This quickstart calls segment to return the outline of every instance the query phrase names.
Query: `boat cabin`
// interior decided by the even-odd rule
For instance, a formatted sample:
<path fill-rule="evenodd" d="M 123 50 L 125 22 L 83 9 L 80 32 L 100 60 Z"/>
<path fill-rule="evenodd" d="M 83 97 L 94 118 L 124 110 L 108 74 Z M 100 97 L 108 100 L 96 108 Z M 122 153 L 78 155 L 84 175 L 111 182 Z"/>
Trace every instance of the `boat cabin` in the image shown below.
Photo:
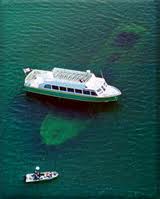
<path fill-rule="evenodd" d="M 89 95 L 93 96 L 97 96 L 101 94 L 106 90 L 107 84 L 103 78 L 98 78 L 92 73 L 88 70 L 85 72 L 69 70 L 68 69 L 54 68 L 52 71 L 53 75 L 53 79 L 48 81 L 46 81 L 40 86 L 43 88 L 51 90 L 65 92 L 88 96 Z"/>
<path fill-rule="evenodd" d="M 74 99 L 90 101 L 91 100 L 89 99 L 97 101 L 99 97 L 100 101 L 110 101 L 117 100 L 117 96 L 121 95 L 121 92 L 115 87 L 108 85 L 103 77 L 96 77 L 92 72 L 91 74 L 90 70 L 84 71 L 78 71 L 67 69 L 59 68 L 55 68 L 51 71 L 41 70 L 34 69 L 26 76 L 24 85 L 27 91 L 32 92 L 38 93 L 46 95 L 51 95 L 59 97 L 71 98 Z M 47 92 L 50 91 L 52 92 Z M 73 95 L 68 95 L 71 94 Z M 90 96 L 89 98 L 87 97 Z"/>

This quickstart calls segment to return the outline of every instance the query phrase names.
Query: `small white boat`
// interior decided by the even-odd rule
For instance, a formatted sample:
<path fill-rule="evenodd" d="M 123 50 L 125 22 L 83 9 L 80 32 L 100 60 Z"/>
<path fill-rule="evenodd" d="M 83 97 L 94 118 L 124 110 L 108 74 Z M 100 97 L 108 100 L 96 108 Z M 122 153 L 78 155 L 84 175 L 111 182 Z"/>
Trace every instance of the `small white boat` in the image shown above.
<path fill-rule="evenodd" d="M 59 176 L 58 172 L 54 171 L 50 171 L 42 172 L 39 171 L 40 168 L 38 167 L 36 167 L 36 169 L 34 173 L 30 173 L 25 175 L 25 181 L 26 183 L 33 182 L 46 181 L 54 179 L 58 177 Z"/>

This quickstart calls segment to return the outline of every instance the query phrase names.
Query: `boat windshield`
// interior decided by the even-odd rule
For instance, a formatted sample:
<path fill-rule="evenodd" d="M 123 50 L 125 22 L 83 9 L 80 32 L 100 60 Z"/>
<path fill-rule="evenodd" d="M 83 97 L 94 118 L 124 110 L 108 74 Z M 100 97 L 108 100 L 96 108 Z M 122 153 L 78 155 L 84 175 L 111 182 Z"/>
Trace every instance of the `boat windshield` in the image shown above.
<path fill-rule="evenodd" d="M 104 92 L 106 90 L 104 86 L 100 87 L 103 89 Z"/>

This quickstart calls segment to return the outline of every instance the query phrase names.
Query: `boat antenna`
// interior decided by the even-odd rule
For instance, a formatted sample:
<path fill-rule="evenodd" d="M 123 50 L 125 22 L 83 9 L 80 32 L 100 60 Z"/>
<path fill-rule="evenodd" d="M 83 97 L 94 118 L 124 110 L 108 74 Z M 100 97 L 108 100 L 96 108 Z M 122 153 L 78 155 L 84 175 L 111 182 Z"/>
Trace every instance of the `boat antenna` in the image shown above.
<path fill-rule="evenodd" d="M 102 69 L 101 71 L 100 69 L 101 77 L 104 78 L 103 75 Z"/>

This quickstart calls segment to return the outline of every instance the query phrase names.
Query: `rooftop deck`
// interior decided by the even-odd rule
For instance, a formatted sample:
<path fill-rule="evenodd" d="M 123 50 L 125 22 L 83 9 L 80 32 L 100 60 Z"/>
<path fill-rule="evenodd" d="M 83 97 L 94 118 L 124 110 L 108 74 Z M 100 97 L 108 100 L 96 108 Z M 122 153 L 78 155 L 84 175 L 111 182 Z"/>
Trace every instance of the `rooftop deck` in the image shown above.
<path fill-rule="evenodd" d="M 52 70 L 53 74 L 53 78 L 56 78 L 62 80 L 66 80 L 70 81 L 79 82 L 85 83 L 86 82 L 92 77 L 92 73 L 88 72 L 77 71 L 73 70 L 66 69 L 56 68 L 55 68 Z"/>

